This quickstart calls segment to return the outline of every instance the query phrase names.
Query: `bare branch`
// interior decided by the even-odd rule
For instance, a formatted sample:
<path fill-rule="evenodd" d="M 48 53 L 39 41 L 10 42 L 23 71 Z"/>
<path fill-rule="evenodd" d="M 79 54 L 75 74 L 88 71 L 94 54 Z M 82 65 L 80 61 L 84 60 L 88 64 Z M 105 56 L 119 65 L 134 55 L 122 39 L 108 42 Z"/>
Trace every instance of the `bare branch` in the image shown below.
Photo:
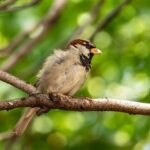
<path fill-rule="evenodd" d="M 24 107 L 36 107 L 36 109 L 30 109 L 31 111 L 27 114 L 29 115 L 25 115 L 19 124 L 12 132 L 9 132 L 0 134 L 0 139 L 2 140 L 12 138 L 11 142 L 15 140 L 17 136 L 21 135 L 24 131 L 29 123 L 31 121 L 33 114 L 35 115 L 38 109 L 37 107 L 45 107 L 51 109 L 58 109 L 74 111 L 111 111 L 122 112 L 131 114 L 146 115 L 150 115 L 150 104 L 143 103 L 130 101 L 126 100 L 117 99 L 105 98 L 98 99 L 80 98 L 74 98 L 60 94 L 53 94 L 49 95 L 43 94 L 36 94 L 31 96 L 18 99 L 11 101 L 4 101 L 0 102 L 0 110 L 10 110 L 15 108 Z M 28 123 L 27 125 L 27 121 L 29 121 Z M 25 125 L 23 124 L 21 123 L 25 123 Z"/>
<path fill-rule="evenodd" d="M 47 107 L 50 109 L 58 109 L 76 111 L 111 111 L 122 112 L 132 114 L 146 115 L 150 115 L 150 104 L 143 103 L 130 101 L 126 100 L 106 98 L 91 99 L 87 98 L 74 98 L 60 94 L 53 94 L 49 95 L 45 94 L 36 94 L 31 96 L 11 101 L 6 101 L 0 102 L 0 110 L 9 110 L 20 107 Z"/>
<path fill-rule="evenodd" d="M 1 69 L 5 71 L 8 71 L 13 66 L 23 57 L 34 47 L 42 40 L 47 33 L 52 27 L 56 22 L 58 19 L 60 14 L 66 3 L 66 0 L 56 0 L 46 16 L 43 21 L 39 21 L 41 22 L 41 25 L 38 27 L 41 28 L 41 32 L 35 37 L 27 42 L 25 46 L 24 44 L 20 49 L 17 50 L 19 51 L 16 51 L 2 64 Z"/>
<path fill-rule="evenodd" d="M 11 5 L 17 1 L 15 0 L 7 0 L 3 2 L 0 4 L 0 11 L 4 10 Z"/>
<path fill-rule="evenodd" d="M 124 7 L 125 6 L 130 2 L 132 1 L 130 0 L 125 0 L 113 10 L 111 11 L 113 12 L 111 12 L 105 17 L 103 21 L 101 21 L 93 33 L 90 37 L 89 40 L 92 41 L 93 41 L 97 33 L 99 32 L 111 22 L 120 12 Z"/>
<path fill-rule="evenodd" d="M 3 132 L 5 133 L 0 133 L 0 141 L 8 139 L 12 136 L 13 133 L 11 132 Z"/>
<path fill-rule="evenodd" d="M 10 12 L 22 10 L 33 6 L 39 4 L 41 0 L 33 0 L 30 2 L 20 6 L 16 6 L 12 7 L 11 4 L 12 4 L 17 0 L 8 0 L 10 1 L 9 4 L 5 5 L 7 4 L 3 5 L 5 4 L 1 5 L 0 6 L 0 12 Z"/>
<path fill-rule="evenodd" d="M 28 93 L 28 94 L 32 94 L 35 93 L 36 89 L 36 88 L 31 85 L 26 83 L 22 80 L 20 80 L 20 79 L 5 72 L 0 70 L 0 80 L 1 80 L 10 84 Z"/>

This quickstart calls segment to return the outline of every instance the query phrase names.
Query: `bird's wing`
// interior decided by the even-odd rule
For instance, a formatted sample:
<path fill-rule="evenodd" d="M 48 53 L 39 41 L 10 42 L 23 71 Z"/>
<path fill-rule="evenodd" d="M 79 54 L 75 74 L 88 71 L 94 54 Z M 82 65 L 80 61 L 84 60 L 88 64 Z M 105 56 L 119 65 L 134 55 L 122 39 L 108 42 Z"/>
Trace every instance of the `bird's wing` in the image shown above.
<path fill-rule="evenodd" d="M 48 58 L 47 62 L 46 62 L 44 67 L 48 67 L 50 69 L 44 69 L 40 72 L 38 84 L 39 86 L 37 87 L 41 90 L 40 91 L 48 93 L 52 92 L 56 92 L 65 94 L 69 94 L 71 91 L 71 94 L 73 94 L 78 90 L 85 79 L 86 73 L 84 66 L 83 68 L 78 62 L 77 64 L 75 60 L 74 62 L 74 58 L 75 57 L 65 54 L 62 59 L 62 53 L 55 53 L 55 55 L 49 57 L 51 57 L 52 58 Z M 65 57 L 67 58 L 64 58 Z"/>

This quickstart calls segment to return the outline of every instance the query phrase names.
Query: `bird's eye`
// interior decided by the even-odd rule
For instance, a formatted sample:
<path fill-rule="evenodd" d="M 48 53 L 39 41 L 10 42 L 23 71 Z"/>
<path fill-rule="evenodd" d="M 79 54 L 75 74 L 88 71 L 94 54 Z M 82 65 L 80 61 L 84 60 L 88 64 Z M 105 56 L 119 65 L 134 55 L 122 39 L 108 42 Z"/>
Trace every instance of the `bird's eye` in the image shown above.
<path fill-rule="evenodd" d="M 88 43 L 88 44 L 85 45 L 87 49 L 95 48 L 96 47 L 92 45 Z"/>
<path fill-rule="evenodd" d="M 90 49 L 91 47 L 91 45 L 87 44 L 86 43 L 86 48 Z"/>

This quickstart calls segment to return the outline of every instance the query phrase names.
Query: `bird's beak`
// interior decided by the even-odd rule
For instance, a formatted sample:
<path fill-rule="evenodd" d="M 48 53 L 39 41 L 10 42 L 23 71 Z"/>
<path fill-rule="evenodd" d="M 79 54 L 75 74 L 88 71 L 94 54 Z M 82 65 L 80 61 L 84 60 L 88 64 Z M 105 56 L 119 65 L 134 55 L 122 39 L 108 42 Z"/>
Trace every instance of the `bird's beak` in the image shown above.
<path fill-rule="evenodd" d="M 103 52 L 97 48 L 91 48 L 91 53 L 94 54 L 101 54 Z"/>

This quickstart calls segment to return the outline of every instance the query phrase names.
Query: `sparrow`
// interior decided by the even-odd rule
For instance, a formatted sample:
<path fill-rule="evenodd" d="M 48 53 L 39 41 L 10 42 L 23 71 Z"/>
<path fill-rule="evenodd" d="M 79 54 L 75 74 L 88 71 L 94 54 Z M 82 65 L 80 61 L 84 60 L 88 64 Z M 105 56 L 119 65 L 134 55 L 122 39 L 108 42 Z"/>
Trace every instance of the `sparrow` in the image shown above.
<path fill-rule="evenodd" d="M 87 75 L 91 68 L 91 61 L 94 55 L 103 53 L 98 48 L 89 41 L 80 39 L 76 39 L 72 41 L 71 41 L 64 50 L 59 49 L 54 51 L 54 54 L 50 55 L 46 60 L 42 68 L 39 72 L 37 76 L 38 79 L 36 85 L 37 90 L 42 93 L 59 93 L 71 96 L 75 94 L 78 91 L 85 81 L 87 77 Z"/>
<path fill-rule="evenodd" d="M 39 93 L 51 94 L 52 92 L 61 94 L 65 94 L 69 96 L 71 96 L 75 94 L 80 88 L 86 79 L 87 75 L 91 68 L 91 61 L 94 55 L 103 53 L 100 50 L 89 41 L 80 39 L 76 39 L 76 40 L 71 41 L 64 50 L 55 50 L 53 55 L 50 55 L 46 60 L 42 68 L 39 72 L 37 76 L 38 79 L 35 85 Z M 39 115 L 44 112 L 48 112 L 49 108 L 45 108 L 41 109 L 37 108 L 29 108 L 24 114 L 20 121 L 18 123 L 15 128 L 19 135 L 23 134 L 28 125 L 35 114 Z"/>

